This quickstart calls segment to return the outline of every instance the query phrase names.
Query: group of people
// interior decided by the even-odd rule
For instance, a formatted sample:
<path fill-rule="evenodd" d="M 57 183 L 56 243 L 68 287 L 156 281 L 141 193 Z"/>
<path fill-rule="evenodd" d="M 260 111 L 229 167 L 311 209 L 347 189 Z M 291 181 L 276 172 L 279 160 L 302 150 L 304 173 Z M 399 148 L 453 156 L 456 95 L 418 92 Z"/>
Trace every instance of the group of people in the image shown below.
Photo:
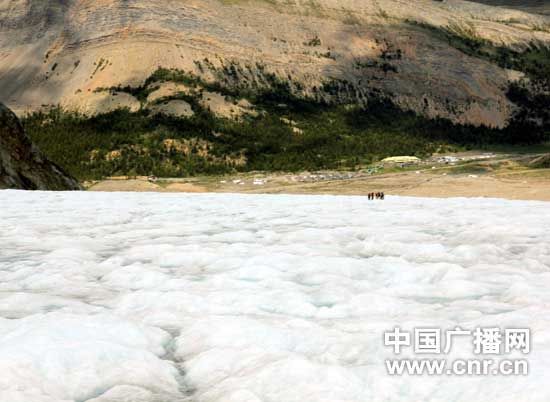
<path fill-rule="evenodd" d="M 385 199 L 385 195 L 384 192 L 378 192 L 374 193 L 368 193 L 368 200 L 375 200 L 375 199 L 379 200 L 383 200 Z"/>

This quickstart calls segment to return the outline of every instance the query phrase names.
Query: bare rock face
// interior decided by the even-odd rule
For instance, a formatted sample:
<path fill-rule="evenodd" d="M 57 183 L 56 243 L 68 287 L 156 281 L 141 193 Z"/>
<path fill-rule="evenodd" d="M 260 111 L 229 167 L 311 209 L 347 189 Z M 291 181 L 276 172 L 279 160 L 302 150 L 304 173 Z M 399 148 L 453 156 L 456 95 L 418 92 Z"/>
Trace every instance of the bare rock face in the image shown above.
<path fill-rule="evenodd" d="M 272 76 L 291 83 L 291 88 L 303 95 L 321 97 L 341 103 L 367 104 L 370 93 L 375 93 L 388 98 L 401 107 L 431 117 L 443 117 L 459 123 L 504 127 L 515 106 L 505 97 L 508 84 L 519 75 L 480 58 L 472 57 L 456 49 L 426 26 L 438 28 L 457 26 L 478 38 L 518 49 L 532 42 L 550 43 L 550 18 L 543 15 L 458 0 L 377 0 L 294 0 L 184 0 L 0 0 L 0 99 L 18 113 L 41 108 L 45 104 L 59 104 L 73 110 L 108 110 L 113 100 L 97 97 L 97 88 L 139 86 L 159 67 L 180 69 L 210 81 L 221 79 L 243 86 L 260 87 Z"/>
<path fill-rule="evenodd" d="M 78 182 L 66 174 L 56 165 L 44 158 L 25 133 L 19 121 L 13 112 L 0 103 L 0 189 L 56 190 L 76 190 L 80 189 Z"/>
<path fill-rule="evenodd" d="M 546 0 L 475 0 L 473 1 L 489 5 L 517 9 L 530 12 L 550 15 L 550 3 Z"/>

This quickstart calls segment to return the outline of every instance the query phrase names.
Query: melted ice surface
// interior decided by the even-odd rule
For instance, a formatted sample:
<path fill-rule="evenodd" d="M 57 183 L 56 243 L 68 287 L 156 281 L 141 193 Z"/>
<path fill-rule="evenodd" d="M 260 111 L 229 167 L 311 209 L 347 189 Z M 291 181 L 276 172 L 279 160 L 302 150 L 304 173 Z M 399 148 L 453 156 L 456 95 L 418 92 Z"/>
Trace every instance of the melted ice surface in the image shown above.
<path fill-rule="evenodd" d="M 0 191 L 0 400 L 14 402 L 90 401 L 97 402 L 131 401 L 280 402 L 466 401 L 511 402 L 550 400 L 550 248 L 550 203 L 492 200 L 391 198 L 381 203 L 358 197 L 53 193 Z M 383 359 L 396 357 L 383 343 L 383 333 L 398 325 L 407 330 L 416 327 L 529 327 L 533 333 L 529 375 L 517 377 L 388 377 Z M 455 358 L 471 358 L 472 345 L 458 345 Z"/>

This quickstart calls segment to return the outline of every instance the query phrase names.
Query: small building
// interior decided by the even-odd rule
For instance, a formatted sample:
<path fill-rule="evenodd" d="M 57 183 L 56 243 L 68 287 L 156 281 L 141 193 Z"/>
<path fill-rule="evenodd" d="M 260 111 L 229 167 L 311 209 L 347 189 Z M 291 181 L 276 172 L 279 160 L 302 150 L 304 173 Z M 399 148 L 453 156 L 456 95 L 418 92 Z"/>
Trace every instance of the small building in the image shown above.
<path fill-rule="evenodd" d="M 393 157 L 389 157 L 382 160 L 382 163 L 405 164 L 411 164 L 420 163 L 421 161 L 418 157 L 410 156 L 395 156 Z"/>

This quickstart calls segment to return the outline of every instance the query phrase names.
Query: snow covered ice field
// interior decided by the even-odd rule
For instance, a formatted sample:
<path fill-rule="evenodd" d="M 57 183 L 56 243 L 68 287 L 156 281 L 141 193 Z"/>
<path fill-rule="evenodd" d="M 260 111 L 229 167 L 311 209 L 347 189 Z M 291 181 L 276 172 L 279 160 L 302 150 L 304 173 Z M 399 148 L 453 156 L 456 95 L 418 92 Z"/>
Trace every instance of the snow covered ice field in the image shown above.
<path fill-rule="evenodd" d="M 374 202 L 358 197 L 59 193 L 0 191 L 0 402 L 107 402 L 193 401 L 202 402 L 423 402 L 434 401 L 515 402 L 550 401 L 550 203 L 473 199 L 422 199 L 390 197 L 386 202 Z M 472 328 L 489 326 L 531 328 L 532 340 L 528 376 L 475 376 L 389 377 L 383 359 L 396 357 L 383 343 L 383 333 L 396 327 Z M 453 353 L 468 359 L 472 348 L 462 344 Z"/>

